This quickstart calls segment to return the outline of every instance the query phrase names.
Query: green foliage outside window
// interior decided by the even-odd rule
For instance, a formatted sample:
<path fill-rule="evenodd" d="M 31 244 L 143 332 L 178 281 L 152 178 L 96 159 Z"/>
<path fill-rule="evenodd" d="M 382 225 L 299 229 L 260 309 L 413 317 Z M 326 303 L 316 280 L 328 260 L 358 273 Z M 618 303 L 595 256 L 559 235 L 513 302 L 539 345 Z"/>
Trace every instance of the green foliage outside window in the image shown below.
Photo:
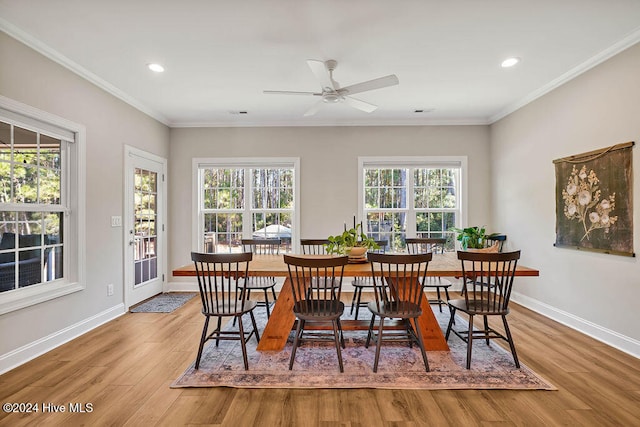
<path fill-rule="evenodd" d="M 407 214 L 414 215 L 415 235 L 419 237 L 443 237 L 448 239 L 447 248 L 453 250 L 455 237 L 451 229 L 455 225 L 458 208 L 458 168 L 364 168 L 364 206 L 367 219 L 367 233 L 377 240 L 387 240 L 392 251 L 404 251 L 407 232 Z M 407 193 L 412 189 L 412 194 Z"/>

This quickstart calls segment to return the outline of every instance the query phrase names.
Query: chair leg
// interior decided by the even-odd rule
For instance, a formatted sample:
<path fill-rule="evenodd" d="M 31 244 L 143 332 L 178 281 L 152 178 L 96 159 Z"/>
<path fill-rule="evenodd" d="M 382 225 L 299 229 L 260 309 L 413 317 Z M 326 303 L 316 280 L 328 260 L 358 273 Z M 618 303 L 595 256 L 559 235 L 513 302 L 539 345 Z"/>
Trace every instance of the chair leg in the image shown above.
<path fill-rule="evenodd" d="M 269 302 L 268 293 L 267 289 L 264 289 L 264 292 L 265 306 L 268 320 L 270 317 L 270 311 Z"/>
<path fill-rule="evenodd" d="M 360 288 L 356 286 L 354 290 L 354 293 L 352 298 L 350 311 L 350 315 L 353 315 L 354 309 L 354 305 L 355 305 L 358 293 L 358 291 Z"/>
<path fill-rule="evenodd" d="M 200 360 L 202 355 L 204 344 L 207 339 L 207 334 L 209 321 L 210 317 L 206 316 L 203 330 L 200 342 L 197 356 L 195 364 L 195 370 L 199 369 Z"/>
<path fill-rule="evenodd" d="M 273 297 L 274 302 L 277 298 L 277 296 L 275 290 L 275 286 L 273 287 L 271 287 L 271 288 L 272 293 Z"/>
<path fill-rule="evenodd" d="M 442 303 L 440 287 L 436 287 L 437 296 L 438 302 L 439 310 L 442 314 Z"/>
<path fill-rule="evenodd" d="M 420 348 L 426 371 L 429 372 L 430 370 L 427 357 L 422 338 L 422 334 L 421 332 L 419 323 L 418 318 L 414 318 L 415 327 L 415 331 L 414 331 L 417 337 L 417 342 Z"/>
<path fill-rule="evenodd" d="M 238 326 L 239 330 L 241 347 L 242 349 L 244 366 L 245 370 L 248 370 L 248 360 L 247 356 L 246 343 L 244 335 L 244 331 L 243 327 L 242 316 L 241 315 L 237 316 L 236 316 L 238 320 Z"/>
<path fill-rule="evenodd" d="M 376 350 L 374 362 L 373 372 L 376 373 L 377 371 L 380 352 L 383 332 L 384 326 L 384 317 L 381 317 L 380 323 L 379 324 L 377 340 L 376 344 Z"/>
<path fill-rule="evenodd" d="M 445 296 L 447 301 L 447 303 L 450 299 L 448 291 L 448 288 L 446 287 L 444 287 Z M 455 319 L 454 317 L 453 323 L 455 326 Z M 450 309 L 451 312 L 451 307 L 449 307 Z"/>
<path fill-rule="evenodd" d="M 367 338 L 365 344 L 365 348 L 368 348 L 370 341 L 372 337 L 372 333 L 376 315 L 372 313 L 372 317 L 370 322 L 370 326 L 369 326 Z"/>
<path fill-rule="evenodd" d="M 343 362 L 341 354 L 341 350 L 340 337 L 338 331 L 338 325 L 337 321 L 333 320 L 332 323 L 334 334 L 335 347 L 336 347 L 337 354 L 339 365 L 339 369 L 341 373 L 344 372 L 343 366 Z"/>
<path fill-rule="evenodd" d="M 484 327 L 486 338 L 486 344 L 488 347 L 489 343 L 489 329 L 488 320 L 488 316 L 484 315 L 483 317 L 484 323 Z"/>
<path fill-rule="evenodd" d="M 361 304 L 362 288 L 360 287 L 361 288 L 356 288 L 358 289 L 357 293 L 358 293 L 357 301 L 355 307 L 355 315 L 354 320 L 357 320 L 358 318 L 359 311 Z"/>
<path fill-rule="evenodd" d="M 502 318 L 505 331 L 510 347 L 514 359 L 515 365 L 519 370 L 520 366 L 512 336 L 505 315 L 502 315 Z"/>
<path fill-rule="evenodd" d="M 218 347 L 220 339 L 219 340 L 220 335 L 222 319 L 223 318 L 219 317 L 217 319 L 217 326 L 215 332 L 217 333 L 216 338 L 216 347 Z"/>
<path fill-rule="evenodd" d="M 302 320 L 298 320 L 295 336 L 294 342 L 292 347 L 292 351 L 290 359 L 289 370 L 292 370 L 296 352 L 299 342 L 301 334 L 302 336 L 303 329 L 303 325 L 304 321 Z"/>
<path fill-rule="evenodd" d="M 249 313 L 252 322 L 253 330 L 255 333 L 257 343 L 261 342 L 260 341 L 260 337 L 259 332 L 255 318 L 253 311 L 250 311 Z"/>
<path fill-rule="evenodd" d="M 466 369 L 470 370 L 471 358 L 472 351 L 473 337 L 473 315 L 469 315 L 469 326 L 468 335 L 467 350 L 467 354 Z"/>
<path fill-rule="evenodd" d="M 449 305 L 450 309 L 451 315 L 448 325 L 445 335 L 445 339 L 447 342 L 449 337 L 452 329 L 452 325 L 454 324 L 454 319 L 456 310 L 454 307 L 450 306 Z"/>
<path fill-rule="evenodd" d="M 343 331 L 342 328 L 341 323 L 339 317 L 336 321 L 337 323 L 338 329 L 340 333 L 340 337 L 341 345 L 343 349 L 346 348 Z"/>
<path fill-rule="evenodd" d="M 409 341 L 409 347 L 413 349 L 413 337 L 415 337 L 415 332 L 413 332 L 413 326 L 410 321 L 410 319 L 402 319 L 405 324 L 405 328 L 407 332 L 407 337 Z"/>

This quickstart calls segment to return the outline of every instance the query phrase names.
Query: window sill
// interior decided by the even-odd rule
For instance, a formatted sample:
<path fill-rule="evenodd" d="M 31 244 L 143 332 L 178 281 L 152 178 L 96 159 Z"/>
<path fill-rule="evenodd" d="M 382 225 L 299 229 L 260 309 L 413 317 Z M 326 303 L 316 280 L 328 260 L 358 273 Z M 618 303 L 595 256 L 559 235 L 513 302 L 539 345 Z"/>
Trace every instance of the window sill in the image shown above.
<path fill-rule="evenodd" d="M 78 282 L 66 283 L 62 282 L 60 283 L 47 283 L 39 285 L 34 285 L 0 294 L 0 315 L 21 309 L 82 290 L 86 287 Z"/>

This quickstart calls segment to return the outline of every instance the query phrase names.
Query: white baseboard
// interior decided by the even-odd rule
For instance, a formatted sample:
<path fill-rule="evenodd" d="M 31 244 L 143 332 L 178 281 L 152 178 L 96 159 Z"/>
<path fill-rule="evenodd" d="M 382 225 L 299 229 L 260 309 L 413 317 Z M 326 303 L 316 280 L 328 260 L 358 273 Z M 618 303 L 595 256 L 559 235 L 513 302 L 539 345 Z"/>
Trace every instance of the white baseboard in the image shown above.
<path fill-rule="evenodd" d="M 68 342 L 90 331 L 95 328 L 120 316 L 125 314 L 124 304 L 121 303 L 98 314 L 33 342 L 0 356 L 0 375 L 23 364 Z"/>
<path fill-rule="evenodd" d="M 634 339 L 616 332 L 574 315 L 522 294 L 513 292 L 511 298 L 512 301 L 529 309 L 545 316 L 617 349 L 640 359 L 640 341 Z"/>
<path fill-rule="evenodd" d="M 166 287 L 166 292 L 199 292 L 199 290 L 197 282 L 167 282 Z"/>

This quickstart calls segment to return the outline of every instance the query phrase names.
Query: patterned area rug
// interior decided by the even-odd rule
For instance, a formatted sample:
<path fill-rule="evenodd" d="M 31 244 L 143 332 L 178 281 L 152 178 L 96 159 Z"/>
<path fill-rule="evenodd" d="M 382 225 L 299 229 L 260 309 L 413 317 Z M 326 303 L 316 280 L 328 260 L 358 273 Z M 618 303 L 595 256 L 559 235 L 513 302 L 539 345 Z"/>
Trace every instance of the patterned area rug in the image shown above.
<path fill-rule="evenodd" d="M 183 305 L 192 298 L 198 294 L 194 293 L 164 293 L 158 295 L 147 301 L 131 309 L 130 312 L 135 313 L 141 312 L 148 313 L 154 312 L 161 313 L 168 313 L 172 312 Z"/>
<path fill-rule="evenodd" d="M 431 372 L 426 372 L 419 349 L 400 344 L 383 344 L 377 374 L 372 369 L 375 353 L 375 345 L 365 349 L 366 331 L 345 331 L 346 349 L 342 350 L 344 373 L 339 372 L 336 351 L 332 343 L 304 343 L 297 351 L 293 370 L 288 370 L 293 338 L 293 332 L 283 352 L 257 352 L 254 337 L 248 342 L 249 371 L 244 370 L 239 342 L 221 341 L 218 348 L 211 340 L 205 347 L 199 370 L 195 370 L 193 364 L 172 384 L 171 388 L 196 387 L 280 388 L 367 388 L 436 390 L 441 389 L 499 389 L 556 390 L 556 388 L 520 362 L 522 368 L 516 369 L 510 352 L 491 342 L 489 346 L 478 340 L 474 341 L 471 370 L 466 370 L 466 344 L 453 334 L 449 340 L 450 352 L 431 351 L 427 353 Z M 448 322 L 448 313 L 442 314 L 434 307 L 437 319 L 444 331 Z M 263 330 L 266 318 L 259 307 L 256 313 L 259 329 Z M 461 318 L 457 318 L 456 323 L 461 330 L 467 323 Z M 244 325 L 251 325 L 248 315 Z M 198 342 L 193 342 L 195 356 Z M 349 318 L 347 307 L 344 318 Z M 362 313 L 368 310 L 361 310 L 359 318 L 363 318 Z"/>

